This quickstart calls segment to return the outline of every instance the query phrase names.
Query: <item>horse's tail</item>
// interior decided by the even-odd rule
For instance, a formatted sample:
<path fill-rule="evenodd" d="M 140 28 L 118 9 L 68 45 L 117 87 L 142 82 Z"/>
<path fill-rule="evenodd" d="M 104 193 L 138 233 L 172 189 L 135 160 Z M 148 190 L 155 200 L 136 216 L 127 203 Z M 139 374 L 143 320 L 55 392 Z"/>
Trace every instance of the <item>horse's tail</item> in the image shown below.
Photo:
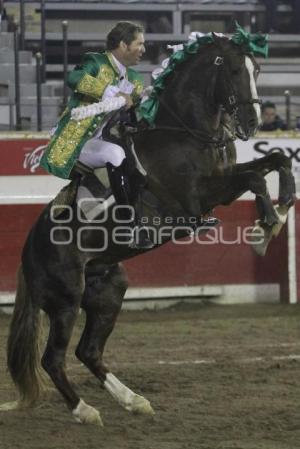
<path fill-rule="evenodd" d="M 29 293 L 24 276 L 22 266 L 18 270 L 18 280 L 14 311 L 11 323 L 10 328 L 7 346 L 7 358 L 8 368 L 14 382 L 20 394 L 19 407 L 30 407 L 37 401 L 45 384 L 40 363 L 39 337 L 41 324 L 40 309 L 32 303 L 32 299 Z"/>

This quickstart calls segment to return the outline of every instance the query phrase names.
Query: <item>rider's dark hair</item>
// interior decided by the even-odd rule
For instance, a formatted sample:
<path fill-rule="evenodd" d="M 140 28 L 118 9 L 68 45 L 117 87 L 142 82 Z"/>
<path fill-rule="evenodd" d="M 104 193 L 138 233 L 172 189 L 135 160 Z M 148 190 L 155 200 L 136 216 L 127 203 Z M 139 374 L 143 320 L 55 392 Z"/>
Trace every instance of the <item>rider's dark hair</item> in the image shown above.
<path fill-rule="evenodd" d="M 113 50 L 119 47 L 120 42 L 122 41 L 129 45 L 130 45 L 132 41 L 136 39 L 138 33 L 143 33 L 144 31 L 143 27 L 134 23 L 127 21 L 121 21 L 116 24 L 112 30 L 108 33 L 106 41 L 106 46 L 107 50 Z"/>

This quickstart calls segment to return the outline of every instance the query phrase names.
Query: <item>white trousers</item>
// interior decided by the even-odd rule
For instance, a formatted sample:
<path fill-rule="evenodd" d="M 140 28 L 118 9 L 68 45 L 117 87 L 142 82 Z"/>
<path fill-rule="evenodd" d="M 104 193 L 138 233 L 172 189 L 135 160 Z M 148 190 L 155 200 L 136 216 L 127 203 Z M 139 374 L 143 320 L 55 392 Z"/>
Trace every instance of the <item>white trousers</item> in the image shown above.
<path fill-rule="evenodd" d="M 109 162 L 116 167 L 120 166 L 125 158 L 125 153 L 122 147 L 113 143 L 104 141 L 100 136 L 98 137 L 94 137 L 88 140 L 82 149 L 79 158 L 80 161 L 85 164 L 92 168 L 98 168 L 103 167 Z"/>

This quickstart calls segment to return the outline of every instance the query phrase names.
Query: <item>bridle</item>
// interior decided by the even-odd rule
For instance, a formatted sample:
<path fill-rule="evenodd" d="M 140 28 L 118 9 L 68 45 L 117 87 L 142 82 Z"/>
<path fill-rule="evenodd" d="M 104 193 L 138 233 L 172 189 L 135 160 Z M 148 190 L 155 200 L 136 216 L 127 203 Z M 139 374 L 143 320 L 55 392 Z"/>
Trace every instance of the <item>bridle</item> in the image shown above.
<path fill-rule="evenodd" d="M 224 58 L 219 56 L 215 58 L 214 64 L 218 67 L 220 67 L 220 71 L 222 70 L 223 74 L 223 78 L 229 87 L 229 93 L 227 97 L 228 101 L 225 108 L 227 113 L 233 115 L 237 113 L 237 110 L 240 105 L 245 105 L 262 104 L 262 100 L 258 98 L 254 98 L 244 101 L 237 101 L 234 85 L 233 85 L 230 74 L 227 67 L 224 63 Z"/>
<path fill-rule="evenodd" d="M 214 144 L 218 146 L 224 146 L 228 140 L 234 141 L 236 137 L 229 139 L 227 134 L 227 140 L 223 139 L 226 133 L 224 132 L 224 136 L 220 139 L 213 136 L 207 136 L 207 133 L 199 131 L 200 130 L 190 128 L 182 119 L 164 100 L 161 95 L 158 99 L 160 104 L 174 119 L 178 123 L 179 127 L 165 126 L 156 126 L 139 130 L 140 131 L 146 131 L 163 130 L 185 132 L 204 143 L 209 144 Z M 213 64 L 214 64 L 219 72 L 223 69 L 223 76 L 229 87 L 228 92 L 226 105 L 223 105 L 226 112 L 231 116 L 237 117 L 237 110 L 240 105 L 252 105 L 256 103 L 261 104 L 262 102 L 260 99 L 256 98 L 245 101 L 237 101 L 234 87 L 228 70 L 224 63 L 224 58 L 220 56 L 216 56 Z"/>

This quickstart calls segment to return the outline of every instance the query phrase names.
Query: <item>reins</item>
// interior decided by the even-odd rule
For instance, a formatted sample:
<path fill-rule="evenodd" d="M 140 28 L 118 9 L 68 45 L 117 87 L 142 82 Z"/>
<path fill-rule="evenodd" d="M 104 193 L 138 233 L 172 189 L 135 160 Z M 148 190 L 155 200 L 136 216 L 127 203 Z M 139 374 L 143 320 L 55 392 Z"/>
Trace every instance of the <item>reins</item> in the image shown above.
<path fill-rule="evenodd" d="M 235 140 L 234 136 L 228 139 L 224 138 L 226 134 L 223 127 L 223 135 L 221 139 L 216 138 L 212 136 L 207 136 L 207 133 L 199 131 L 200 130 L 190 128 L 182 119 L 164 100 L 161 96 L 158 99 L 160 104 L 174 119 L 180 126 L 179 127 L 165 126 L 156 126 L 148 128 L 139 128 L 136 132 L 155 131 L 161 130 L 170 131 L 185 132 L 192 136 L 203 143 L 216 145 L 220 147 L 225 146 L 227 142 Z M 256 103 L 261 104 L 262 102 L 259 98 L 254 98 L 243 102 L 241 101 L 237 102 L 234 86 L 228 72 L 227 68 L 224 63 L 224 58 L 220 56 L 216 56 L 213 63 L 219 70 L 222 69 L 224 79 L 229 87 L 227 98 L 227 104 L 223 106 L 228 114 L 235 116 L 239 105 L 246 104 L 250 104 L 252 105 Z"/>
<path fill-rule="evenodd" d="M 196 139 L 202 143 L 210 145 L 214 145 L 218 148 L 224 148 L 228 142 L 232 142 L 236 139 L 232 134 L 226 133 L 225 130 L 226 126 L 224 124 L 222 127 L 222 134 L 223 134 L 222 138 L 216 138 L 212 137 L 211 139 L 203 139 L 203 134 L 196 130 L 192 130 L 193 132 L 193 137 L 198 138 Z M 168 126 L 157 126 L 149 128 L 139 128 L 129 132 L 132 134 L 139 134 L 144 132 L 167 131 L 176 132 L 187 133 L 191 134 L 190 132 L 184 128 Z"/>
<path fill-rule="evenodd" d="M 207 138 L 207 133 L 196 130 L 189 127 L 170 107 L 162 98 L 158 98 L 160 103 L 166 110 L 182 127 L 160 126 L 156 126 L 152 129 L 155 130 L 164 130 L 175 131 L 186 132 L 191 135 L 198 140 L 199 140 L 204 143 L 212 144 L 216 144 L 219 140 L 213 137 L 214 136 L 208 136 Z"/>

